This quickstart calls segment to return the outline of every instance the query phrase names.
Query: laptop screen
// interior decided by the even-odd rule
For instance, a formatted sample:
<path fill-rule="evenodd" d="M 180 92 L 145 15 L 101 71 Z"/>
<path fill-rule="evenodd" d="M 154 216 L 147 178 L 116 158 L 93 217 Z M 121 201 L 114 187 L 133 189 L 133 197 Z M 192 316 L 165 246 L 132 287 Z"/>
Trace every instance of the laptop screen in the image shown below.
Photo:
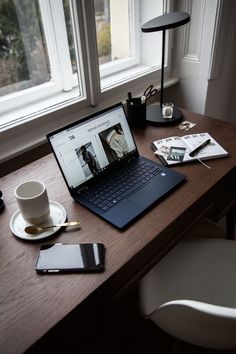
<path fill-rule="evenodd" d="M 63 173 L 69 188 L 72 189 L 77 187 L 102 172 L 115 162 L 125 159 L 129 155 L 136 151 L 136 146 L 130 130 L 122 104 L 119 104 L 66 127 L 48 135 L 47 137 L 51 145 L 58 162 Z"/>

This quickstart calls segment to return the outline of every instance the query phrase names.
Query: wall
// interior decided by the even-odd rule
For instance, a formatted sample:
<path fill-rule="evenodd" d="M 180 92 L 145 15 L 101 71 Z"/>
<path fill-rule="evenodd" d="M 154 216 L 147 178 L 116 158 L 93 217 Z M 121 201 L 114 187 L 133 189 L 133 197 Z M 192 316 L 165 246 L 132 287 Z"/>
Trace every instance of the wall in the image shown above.
<path fill-rule="evenodd" d="M 236 2 L 233 0 L 180 0 L 176 2 L 176 10 L 185 11 L 191 14 L 191 23 L 176 30 L 177 44 L 174 48 L 174 57 L 178 59 L 177 65 L 180 79 L 179 85 L 169 89 L 166 94 L 166 99 L 173 101 L 179 106 L 193 111 L 236 123 L 236 117 L 234 112 L 236 111 L 236 92 L 235 88 L 236 74 L 235 62 L 236 56 L 236 24 L 235 20 L 236 10 Z"/>
<path fill-rule="evenodd" d="M 236 58 L 236 23 L 235 19 L 236 13 L 236 2 L 233 0 L 225 0 L 220 2 L 220 15 L 217 28 L 216 29 L 214 53 L 208 86 L 205 109 L 205 113 L 224 120 L 234 122 L 236 123 L 235 109 L 236 108 L 235 104 L 236 96 L 235 88 L 236 68 L 235 64 Z"/>
<path fill-rule="evenodd" d="M 176 10 L 189 12 L 191 20 L 190 23 L 175 30 L 176 32 L 176 38 L 173 57 L 178 59 L 177 66 L 179 70 L 180 86 L 175 90 L 173 89 L 171 93 L 175 99 L 177 104 L 192 111 L 204 114 L 205 102 L 207 92 L 209 67 L 211 59 L 212 46 L 214 35 L 214 30 L 218 0 L 178 0 Z"/>
<path fill-rule="evenodd" d="M 232 83 L 232 87 L 231 100 L 229 107 L 228 113 L 229 121 L 235 123 L 236 121 L 236 80 L 235 77 Z"/>

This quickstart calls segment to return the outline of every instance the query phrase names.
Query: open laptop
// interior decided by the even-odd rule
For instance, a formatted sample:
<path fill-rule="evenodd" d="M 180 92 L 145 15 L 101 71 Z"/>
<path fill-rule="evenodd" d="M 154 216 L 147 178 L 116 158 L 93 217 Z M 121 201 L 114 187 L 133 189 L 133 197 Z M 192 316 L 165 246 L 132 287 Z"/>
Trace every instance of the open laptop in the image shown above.
<path fill-rule="evenodd" d="M 115 226 L 122 229 L 128 225 L 155 203 L 164 197 L 186 179 L 184 175 L 143 157 L 139 155 L 135 142 L 128 124 L 122 102 L 103 110 L 46 135 L 64 178 L 72 198 Z"/>

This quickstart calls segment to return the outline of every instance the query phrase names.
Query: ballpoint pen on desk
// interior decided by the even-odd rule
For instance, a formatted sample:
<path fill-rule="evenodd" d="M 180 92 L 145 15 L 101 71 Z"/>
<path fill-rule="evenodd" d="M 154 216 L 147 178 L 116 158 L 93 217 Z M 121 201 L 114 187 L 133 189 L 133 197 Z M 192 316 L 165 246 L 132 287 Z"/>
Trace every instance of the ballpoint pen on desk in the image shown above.
<path fill-rule="evenodd" d="M 132 96 L 131 92 L 128 92 L 128 99 L 131 100 L 132 100 Z"/>
<path fill-rule="evenodd" d="M 197 147 L 189 153 L 189 156 L 193 157 L 194 156 L 207 145 L 209 144 L 211 140 L 209 139 L 206 140 L 206 141 L 202 143 Z"/>

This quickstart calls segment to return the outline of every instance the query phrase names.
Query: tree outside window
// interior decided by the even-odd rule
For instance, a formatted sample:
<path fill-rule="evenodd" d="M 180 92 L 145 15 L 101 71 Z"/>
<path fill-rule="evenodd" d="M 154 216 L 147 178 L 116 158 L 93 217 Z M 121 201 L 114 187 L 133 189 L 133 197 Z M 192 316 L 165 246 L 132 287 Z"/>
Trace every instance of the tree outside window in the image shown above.
<path fill-rule="evenodd" d="M 40 11 L 38 1 L 26 0 L 19 1 L 7 0 L 0 1 L 0 96 L 22 89 L 38 85 L 50 80 L 50 68 L 44 36 Z"/>

